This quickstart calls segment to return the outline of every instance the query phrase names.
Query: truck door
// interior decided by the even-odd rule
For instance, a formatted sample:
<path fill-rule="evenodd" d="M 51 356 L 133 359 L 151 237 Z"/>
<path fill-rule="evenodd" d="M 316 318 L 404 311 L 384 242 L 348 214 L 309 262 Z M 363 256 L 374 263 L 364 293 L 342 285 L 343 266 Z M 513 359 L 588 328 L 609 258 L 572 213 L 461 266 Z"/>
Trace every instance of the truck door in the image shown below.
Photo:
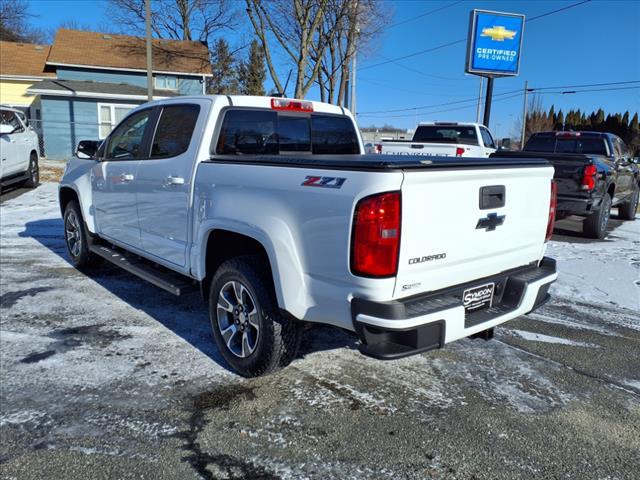
<path fill-rule="evenodd" d="M 140 232 L 136 204 L 136 192 L 138 188 L 137 176 L 140 160 L 149 155 L 148 141 L 150 137 L 152 124 L 151 120 L 153 109 L 145 109 L 129 116 L 120 123 L 104 142 L 104 151 L 100 153 L 100 161 L 93 167 L 91 179 L 96 220 L 99 233 L 115 242 L 138 248 L 140 247 Z"/>
<path fill-rule="evenodd" d="M 488 158 L 490 154 L 494 153 L 497 149 L 494 141 L 489 131 L 484 127 L 479 127 L 482 140 L 484 147 L 484 156 Z"/>
<path fill-rule="evenodd" d="M 182 104 L 170 104 L 160 107 L 158 123 L 151 144 L 150 157 L 140 162 L 137 177 L 138 185 L 137 204 L 142 246 L 145 252 L 180 267 L 187 267 L 186 262 L 187 245 L 190 239 L 189 225 L 191 212 L 190 203 L 190 190 L 200 142 L 205 124 L 206 101 L 192 101 Z"/>
<path fill-rule="evenodd" d="M 614 148 L 615 164 L 617 171 L 617 181 L 615 194 L 616 200 L 623 198 L 631 194 L 634 181 L 634 172 L 633 165 L 631 161 L 631 155 L 623 141 L 618 137 L 613 137 L 612 141 Z"/>
<path fill-rule="evenodd" d="M 1 110 L 1 120 L 3 124 L 7 124 L 14 128 L 12 133 L 0 135 L 0 151 L 2 166 L 2 176 L 5 177 L 25 172 L 28 170 L 30 155 L 30 137 L 25 126 L 16 113 L 10 110 Z"/>

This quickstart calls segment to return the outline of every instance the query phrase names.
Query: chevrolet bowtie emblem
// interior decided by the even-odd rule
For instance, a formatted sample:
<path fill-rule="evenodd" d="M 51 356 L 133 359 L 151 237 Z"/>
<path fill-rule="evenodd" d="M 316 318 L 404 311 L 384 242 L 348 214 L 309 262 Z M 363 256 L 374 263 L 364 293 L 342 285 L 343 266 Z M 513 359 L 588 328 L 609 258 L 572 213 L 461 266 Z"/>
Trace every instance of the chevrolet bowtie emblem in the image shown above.
<path fill-rule="evenodd" d="M 513 40 L 517 32 L 508 30 L 502 26 L 494 26 L 490 28 L 483 28 L 481 35 L 483 37 L 491 37 L 492 40 L 502 42 L 506 39 Z"/>
<path fill-rule="evenodd" d="M 505 219 L 505 215 L 498 216 L 497 213 L 490 213 L 484 218 L 479 219 L 477 224 L 476 229 L 485 229 L 485 231 L 493 231 L 499 226 L 503 225 Z"/>

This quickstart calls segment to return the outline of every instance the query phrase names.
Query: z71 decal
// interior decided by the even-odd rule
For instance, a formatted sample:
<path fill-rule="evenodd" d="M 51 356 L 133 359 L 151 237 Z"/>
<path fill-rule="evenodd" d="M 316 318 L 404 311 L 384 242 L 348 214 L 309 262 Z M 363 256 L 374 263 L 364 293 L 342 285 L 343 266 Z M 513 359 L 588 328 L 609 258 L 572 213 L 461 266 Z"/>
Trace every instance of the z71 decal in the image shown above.
<path fill-rule="evenodd" d="M 304 180 L 301 185 L 304 186 L 330 188 L 340 189 L 345 182 L 347 178 L 337 177 L 309 176 L 306 176 Z"/>

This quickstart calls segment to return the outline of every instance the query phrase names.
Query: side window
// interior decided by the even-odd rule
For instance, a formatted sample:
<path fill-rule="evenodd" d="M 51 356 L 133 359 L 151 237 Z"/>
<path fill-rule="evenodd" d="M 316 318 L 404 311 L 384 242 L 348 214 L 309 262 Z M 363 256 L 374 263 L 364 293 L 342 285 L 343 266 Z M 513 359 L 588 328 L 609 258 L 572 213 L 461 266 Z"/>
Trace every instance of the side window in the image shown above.
<path fill-rule="evenodd" d="M 165 106 L 162 111 L 153 141 L 151 151 L 151 158 L 161 158 L 174 157 L 180 155 L 188 150 L 195 127 L 200 109 L 198 105 L 177 105 Z"/>
<path fill-rule="evenodd" d="M 619 138 L 617 137 L 612 137 L 612 141 L 613 145 L 614 153 L 615 158 L 618 159 L 623 157 L 623 153 L 621 143 Z"/>
<path fill-rule="evenodd" d="M 496 148 L 495 144 L 491 135 L 487 129 L 482 127 L 480 127 L 480 131 L 484 145 L 487 147 L 494 149 Z"/>
<path fill-rule="evenodd" d="M 0 119 L 1 123 L 12 126 L 15 130 L 11 133 L 19 133 L 25 130 L 17 115 L 13 111 L 7 110 L 2 110 L 0 115 Z"/>
<path fill-rule="evenodd" d="M 105 153 L 105 159 L 110 160 L 128 160 L 142 158 L 146 152 L 143 152 L 144 133 L 150 117 L 151 110 L 149 109 L 134 114 L 127 118 L 112 132 L 107 141 L 107 145 Z"/>
<path fill-rule="evenodd" d="M 226 112 L 217 143 L 216 153 L 229 155 L 256 154 L 278 154 L 278 141 L 276 132 L 277 118 L 276 112 L 270 111 L 244 110 L 230 110 Z"/>

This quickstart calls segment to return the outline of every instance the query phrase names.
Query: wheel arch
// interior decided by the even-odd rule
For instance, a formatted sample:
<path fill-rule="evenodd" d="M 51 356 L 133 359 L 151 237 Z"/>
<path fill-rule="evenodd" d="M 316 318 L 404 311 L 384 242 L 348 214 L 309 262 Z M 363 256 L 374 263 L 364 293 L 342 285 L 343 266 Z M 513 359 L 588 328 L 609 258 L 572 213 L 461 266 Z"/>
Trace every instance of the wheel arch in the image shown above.
<path fill-rule="evenodd" d="M 58 196 L 59 200 L 59 204 L 61 216 L 64 216 L 64 212 L 69 202 L 74 200 L 79 203 L 79 197 L 76 191 L 72 188 L 68 186 L 62 186 L 59 190 Z"/>
<path fill-rule="evenodd" d="M 265 266 L 271 279 L 279 305 L 282 307 L 283 303 L 282 293 L 279 287 L 279 283 L 274 275 L 274 271 L 277 267 L 272 260 L 272 256 L 270 256 L 268 250 L 262 242 L 253 236 L 222 228 L 216 228 L 209 231 L 205 238 L 205 243 L 203 251 L 204 257 L 204 276 L 200 283 L 201 287 L 201 293 L 206 302 L 208 298 L 208 294 L 211 283 L 216 271 L 223 262 L 232 258 L 243 255 L 257 255 L 264 260 Z"/>

